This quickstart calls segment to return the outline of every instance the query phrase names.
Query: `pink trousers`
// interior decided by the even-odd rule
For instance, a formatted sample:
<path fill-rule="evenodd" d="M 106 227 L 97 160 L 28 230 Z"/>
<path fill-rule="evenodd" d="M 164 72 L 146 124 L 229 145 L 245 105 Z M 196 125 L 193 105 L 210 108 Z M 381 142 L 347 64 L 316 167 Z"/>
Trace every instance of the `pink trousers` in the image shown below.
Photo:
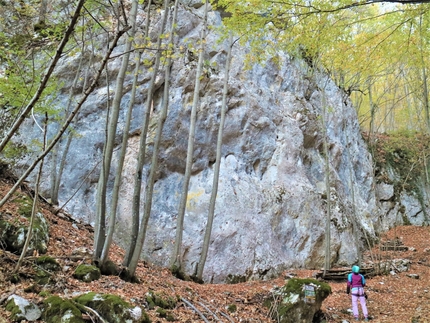
<path fill-rule="evenodd" d="M 364 288 L 360 287 L 354 287 L 356 288 L 352 288 L 351 292 L 352 296 L 352 306 L 353 314 L 355 318 L 359 318 L 358 301 L 360 301 L 362 311 L 365 318 L 369 317 L 368 316 L 368 312 L 366 304 L 366 300 L 364 294 Z"/>

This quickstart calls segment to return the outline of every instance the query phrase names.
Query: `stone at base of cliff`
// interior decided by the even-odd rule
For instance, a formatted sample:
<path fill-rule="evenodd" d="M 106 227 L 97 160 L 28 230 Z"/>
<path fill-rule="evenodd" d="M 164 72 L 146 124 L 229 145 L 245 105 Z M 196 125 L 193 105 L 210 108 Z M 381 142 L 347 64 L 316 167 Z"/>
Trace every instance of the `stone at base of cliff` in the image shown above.
<path fill-rule="evenodd" d="M 282 287 L 272 290 L 272 294 L 268 298 L 264 304 L 270 308 L 270 314 L 273 319 L 281 323 L 305 323 L 312 322 L 315 315 L 320 309 L 321 305 L 325 298 L 327 298 L 331 292 L 331 287 L 326 283 L 313 279 L 306 279 L 292 278 Z"/>

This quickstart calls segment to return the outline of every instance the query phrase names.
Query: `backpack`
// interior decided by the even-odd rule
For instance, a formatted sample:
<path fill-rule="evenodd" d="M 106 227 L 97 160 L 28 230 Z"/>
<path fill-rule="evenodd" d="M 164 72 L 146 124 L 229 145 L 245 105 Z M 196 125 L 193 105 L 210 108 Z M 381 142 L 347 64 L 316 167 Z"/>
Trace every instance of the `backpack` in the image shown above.
<path fill-rule="evenodd" d="M 359 287 L 357 286 L 352 286 L 353 280 L 353 275 L 355 274 L 351 273 L 349 274 L 348 275 L 348 284 L 352 287 Z M 361 274 L 357 274 L 360 276 L 361 280 L 361 286 L 364 287 L 366 282 L 364 276 Z"/>

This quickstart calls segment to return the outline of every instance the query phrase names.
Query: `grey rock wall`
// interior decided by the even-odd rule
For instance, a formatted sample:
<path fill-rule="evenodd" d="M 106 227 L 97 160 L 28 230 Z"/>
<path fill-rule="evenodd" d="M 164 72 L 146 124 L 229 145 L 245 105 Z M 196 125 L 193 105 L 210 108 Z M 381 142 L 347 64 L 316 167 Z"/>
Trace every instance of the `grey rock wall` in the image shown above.
<path fill-rule="evenodd" d="M 323 102 L 326 102 L 327 138 L 330 156 L 331 260 L 333 264 L 348 265 L 357 261 L 357 250 L 363 246 L 363 233 L 374 238 L 377 228 L 390 226 L 393 220 L 382 212 L 373 188 L 375 184 L 371 159 L 361 135 L 356 113 L 347 97 L 327 76 L 310 70 L 306 63 L 283 53 L 280 66 L 270 61 L 247 70 L 243 64 L 246 48 L 235 44 L 229 86 L 228 110 L 224 133 L 220 176 L 213 231 L 204 276 L 204 281 L 217 282 L 270 278 L 286 268 L 297 267 L 319 268 L 323 265 L 326 224 L 326 207 L 325 168 L 321 117 Z M 186 55 L 173 62 L 169 112 L 163 133 L 158 175 L 148 233 L 144 248 L 144 257 L 157 264 L 167 265 L 172 251 L 185 164 L 195 73 L 196 62 Z M 211 67 L 201 83 L 193 169 L 185 217 L 184 237 L 182 250 L 186 271 L 192 275 L 200 255 L 212 185 L 218 127 L 219 122 L 226 55 L 226 43 L 219 44 L 217 33 L 213 30 L 207 38 L 208 47 L 204 57 Z M 61 204 L 73 196 L 65 208 L 75 217 L 90 223 L 94 221 L 96 187 L 104 138 L 107 97 L 112 97 L 107 85 L 102 82 L 83 107 L 76 125 L 79 136 L 73 140 L 67 162 L 60 193 Z M 128 245 L 133 184 L 145 92 L 150 75 L 148 71 L 139 74 L 140 86 L 135 106 L 121 191 L 116 239 L 124 248 Z M 203 9 L 191 1 L 189 6 L 181 6 L 179 13 L 178 44 L 182 45 L 198 39 Z M 70 86 L 78 61 L 77 57 L 64 61 L 57 75 L 65 84 L 65 88 Z M 127 75 L 119 124 L 118 146 L 121 138 L 125 113 L 130 97 L 131 75 Z M 161 75 L 157 81 L 151 125 L 155 124 L 161 104 L 164 79 Z M 110 92 L 115 86 L 115 77 L 120 65 L 120 59 L 110 62 Z M 210 21 L 213 26 L 222 23 L 219 13 L 210 11 Z M 67 103 L 67 90 L 56 99 L 59 108 Z M 37 130 L 29 119 L 27 136 L 36 135 Z M 49 194 L 49 169 L 44 182 L 45 194 Z M 353 232 L 353 220 L 358 224 L 358 242 Z M 381 213 L 387 218 L 382 226 L 378 224 Z M 110 187 L 114 184 L 111 176 Z"/>

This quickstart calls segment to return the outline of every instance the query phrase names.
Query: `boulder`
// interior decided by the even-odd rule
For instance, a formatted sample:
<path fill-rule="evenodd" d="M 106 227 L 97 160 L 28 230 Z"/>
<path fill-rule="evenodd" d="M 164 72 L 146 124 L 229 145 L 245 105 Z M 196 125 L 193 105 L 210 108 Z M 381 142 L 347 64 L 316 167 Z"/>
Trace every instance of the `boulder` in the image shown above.
<path fill-rule="evenodd" d="M 110 323 L 124 323 L 141 322 L 143 323 L 150 322 L 149 318 L 145 312 L 140 309 L 140 311 L 136 308 L 116 295 L 106 294 L 99 294 L 94 292 L 90 292 L 73 299 L 76 303 L 92 309 L 98 313 L 105 320 Z"/>
<path fill-rule="evenodd" d="M 100 269 L 95 266 L 86 264 L 80 264 L 76 269 L 73 275 L 76 278 L 85 282 L 90 282 L 96 280 L 98 280 L 101 276 L 101 274 Z"/>
<path fill-rule="evenodd" d="M 78 308 L 72 301 L 64 299 L 58 296 L 51 296 L 44 301 L 44 309 L 43 313 L 42 318 L 46 323 L 56 323 L 60 322 L 65 323 L 83 323 L 87 322 L 82 318 L 82 313 Z"/>
<path fill-rule="evenodd" d="M 305 323 L 312 322 L 314 317 L 320 310 L 322 302 L 328 297 L 331 292 L 331 287 L 326 283 L 313 279 L 307 279 L 293 278 L 288 280 L 286 284 L 283 287 L 272 290 L 272 294 L 268 297 L 265 303 L 270 309 L 270 314 L 273 320 L 280 323 Z"/>
<path fill-rule="evenodd" d="M 24 195 L 23 196 L 15 199 L 14 201 L 19 207 L 17 212 L 22 221 L 12 221 L 10 220 L 16 217 L 6 212 L 0 214 L 0 239 L 4 241 L 6 250 L 16 253 L 21 253 L 24 245 L 28 230 L 32 209 L 32 201 L 28 196 Z M 38 253 L 42 254 L 46 253 L 49 240 L 49 228 L 48 223 L 43 214 L 37 211 L 35 218 L 32 234 L 32 238 L 26 253 L 27 255 L 31 255 L 35 251 Z"/>
<path fill-rule="evenodd" d="M 38 306 L 21 297 L 17 295 L 11 295 L 8 299 L 6 305 L 6 310 L 12 313 L 10 318 L 15 322 L 20 322 L 24 320 L 29 321 L 35 321 L 40 318 L 42 313 Z"/>

